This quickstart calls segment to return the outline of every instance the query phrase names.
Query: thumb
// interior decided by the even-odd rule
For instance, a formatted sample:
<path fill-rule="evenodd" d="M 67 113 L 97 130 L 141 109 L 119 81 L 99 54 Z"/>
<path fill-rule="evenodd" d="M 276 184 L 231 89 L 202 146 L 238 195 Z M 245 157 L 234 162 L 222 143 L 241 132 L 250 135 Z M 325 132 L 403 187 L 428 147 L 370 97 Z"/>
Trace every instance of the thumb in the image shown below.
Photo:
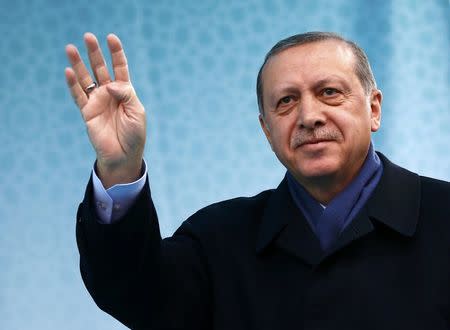
<path fill-rule="evenodd" d="M 131 84 L 127 83 L 119 82 L 113 82 L 109 84 L 106 87 L 111 96 L 117 100 L 119 102 L 125 104 L 129 104 L 135 102 L 136 96 L 133 88 Z"/>

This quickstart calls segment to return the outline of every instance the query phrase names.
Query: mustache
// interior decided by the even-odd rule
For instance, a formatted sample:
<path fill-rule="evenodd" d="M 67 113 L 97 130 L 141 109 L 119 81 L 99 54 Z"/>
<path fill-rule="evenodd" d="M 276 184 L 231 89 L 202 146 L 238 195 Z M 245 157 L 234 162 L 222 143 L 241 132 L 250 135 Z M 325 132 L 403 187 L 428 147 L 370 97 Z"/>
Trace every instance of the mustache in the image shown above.
<path fill-rule="evenodd" d="M 311 131 L 300 130 L 295 134 L 291 140 L 291 147 L 296 148 L 308 143 L 316 143 L 324 141 L 337 141 L 342 138 L 342 134 L 338 131 L 334 129 L 326 128 L 318 128 L 320 129 L 315 129 Z"/>

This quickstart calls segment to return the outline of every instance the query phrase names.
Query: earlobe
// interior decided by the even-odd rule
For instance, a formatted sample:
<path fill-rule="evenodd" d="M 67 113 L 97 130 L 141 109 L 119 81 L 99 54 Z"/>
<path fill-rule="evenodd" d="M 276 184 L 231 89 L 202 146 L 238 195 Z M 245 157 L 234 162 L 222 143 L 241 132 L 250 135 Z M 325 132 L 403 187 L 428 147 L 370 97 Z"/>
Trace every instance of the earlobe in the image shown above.
<path fill-rule="evenodd" d="M 376 89 L 372 91 L 370 103 L 371 111 L 371 131 L 374 132 L 378 131 L 381 125 L 381 113 L 382 95 L 381 91 L 377 89 Z"/>
<path fill-rule="evenodd" d="M 259 121 L 262 129 L 273 151 L 271 140 L 270 130 L 268 125 L 265 120 L 263 115 L 261 114 L 259 114 Z"/>

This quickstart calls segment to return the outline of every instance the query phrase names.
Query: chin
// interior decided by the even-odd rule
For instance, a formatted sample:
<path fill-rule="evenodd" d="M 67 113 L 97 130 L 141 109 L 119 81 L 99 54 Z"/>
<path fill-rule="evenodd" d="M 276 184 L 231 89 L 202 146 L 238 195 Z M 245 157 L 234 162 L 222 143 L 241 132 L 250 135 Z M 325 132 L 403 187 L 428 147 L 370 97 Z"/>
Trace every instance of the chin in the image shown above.
<path fill-rule="evenodd" d="M 312 179 L 325 178 L 336 175 L 339 169 L 339 165 L 335 162 L 331 161 L 304 161 L 296 165 L 293 170 L 293 174 L 297 177 L 301 177 L 307 180 Z"/>

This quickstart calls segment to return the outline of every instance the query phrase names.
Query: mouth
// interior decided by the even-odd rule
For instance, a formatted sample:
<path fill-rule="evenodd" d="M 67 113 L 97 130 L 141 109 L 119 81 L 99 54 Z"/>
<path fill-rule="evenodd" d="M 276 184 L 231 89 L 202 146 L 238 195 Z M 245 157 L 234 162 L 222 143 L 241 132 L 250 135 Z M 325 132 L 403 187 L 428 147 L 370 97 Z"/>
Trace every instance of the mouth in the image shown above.
<path fill-rule="evenodd" d="M 324 142 L 331 142 L 334 140 L 326 139 L 311 139 L 303 141 L 297 146 L 300 147 L 310 145 L 317 145 Z"/>

